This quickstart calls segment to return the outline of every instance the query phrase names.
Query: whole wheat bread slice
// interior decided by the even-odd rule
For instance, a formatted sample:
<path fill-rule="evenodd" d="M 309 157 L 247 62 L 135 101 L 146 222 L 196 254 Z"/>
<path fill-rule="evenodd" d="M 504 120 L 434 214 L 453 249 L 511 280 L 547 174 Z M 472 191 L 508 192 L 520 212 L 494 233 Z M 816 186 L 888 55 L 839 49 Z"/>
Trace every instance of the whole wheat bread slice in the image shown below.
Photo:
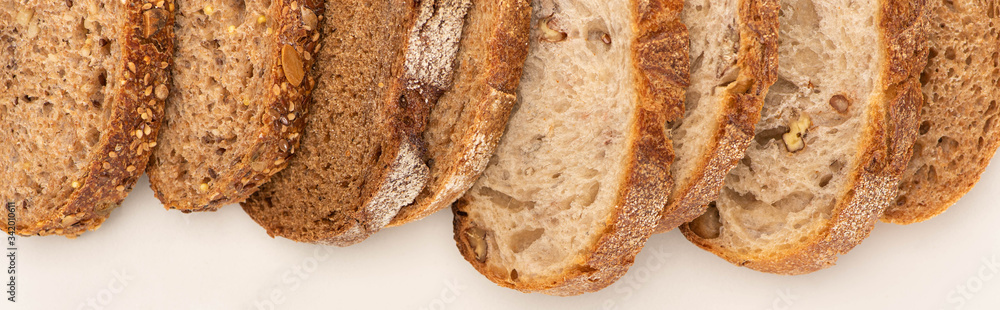
<path fill-rule="evenodd" d="M 321 0 L 264 0 L 256 1 L 178 0 L 176 31 L 178 44 L 172 73 L 174 93 L 166 104 L 163 129 L 148 169 L 151 188 L 166 208 L 186 211 L 210 211 L 227 204 L 242 201 L 287 164 L 286 159 L 294 153 L 308 108 L 308 97 L 316 80 L 307 73 L 311 70 L 318 43 L 323 4 Z"/>
<path fill-rule="evenodd" d="M 1000 139 L 1000 55 L 1000 2 L 989 0 L 956 0 L 952 1 L 931 1 L 929 5 L 931 23 L 929 40 L 930 52 L 927 66 L 920 77 L 926 101 L 921 111 L 921 121 L 912 159 L 905 172 L 899 186 L 899 195 L 883 216 L 884 221 L 900 224 L 908 224 L 927 220 L 945 211 L 973 187 L 997 150 Z"/>
<path fill-rule="evenodd" d="M 691 35 L 691 86 L 686 90 L 685 116 L 673 124 L 673 137 L 676 160 L 670 168 L 675 182 L 657 232 L 668 231 L 703 214 L 708 204 L 716 199 L 727 173 L 737 164 L 752 141 L 763 101 L 768 89 L 776 81 L 778 62 L 778 0 L 730 0 L 726 1 L 699 0 L 686 2 L 682 17 Z"/>
<path fill-rule="evenodd" d="M 424 138 L 427 150 L 428 181 L 414 202 L 402 208 L 388 226 L 396 226 L 420 219 L 452 204 L 472 185 L 486 166 L 506 126 L 510 111 L 516 100 L 516 93 L 528 47 L 528 33 L 530 25 L 530 3 L 526 0 L 473 1 L 466 18 L 459 51 L 456 58 L 453 84 L 449 90 L 445 91 L 431 110 Z"/>
<path fill-rule="evenodd" d="M 926 12 L 922 1 L 887 0 L 864 2 L 845 0 L 831 1 L 781 0 L 779 66 L 778 80 L 771 88 L 764 104 L 755 139 L 740 164 L 730 172 L 718 200 L 698 219 L 681 227 L 686 237 L 699 246 L 737 265 L 778 274 L 801 274 L 832 266 L 838 255 L 848 251 L 863 240 L 894 197 L 898 181 L 909 159 L 917 130 L 918 114 L 922 98 L 918 79 L 926 58 Z"/>
<path fill-rule="evenodd" d="M 245 211 L 272 236 L 281 236 L 295 241 L 330 244 L 342 246 L 360 242 L 389 223 L 401 207 L 412 202 L 426 182 L 428 170 L 424 162 L 421 138 L 431 106 L 451 80 L 452 61 L 456 55 L 464 17 L 469 6 L 467 0 L 412 1 L 382 0 L 378 1 L 341 1 L 327 5 L 323 27 L 324 46 L 317 55 L 317 68 L 313 74 L 317 80 L 311 116 L 307 117 L 300 148 L 288 167 L 242 204 Z"/>
<path fill-rule="evenodd" d="M 164 100 L 169 92 L 168 69 L 173 48 L 173 1 L 24 1 L 2 0 L 0 4 L 0 171 L 5 178 L 0 190 L 0 202 L 15 204 L 16 233 L 22 235 L 61 235 L 75 237 L 88 230 L 96 230 L 125 197 L 145 167 L 160 124 Z M 3 222 L 8 224 L 8 212 L 4 211 Z"/>
<path fill-rule="evenodd" d="M 475 185 L 453 205 L 455 238 L 462 255 L 482 274 L 499 285 L 523 291 L 559 295 L 571 295 L 600 290 L 625 274 L 659 220 L 671 183 L 669 172 L 673 158 L 672 145 L 665 124 L 683 115 L 684 89 L 688 82 L 688 32 L 678 17 L 684 3 L 677 1 L 534 0 L 530 46 L 518 94 L 520 98 L 493 158 Z"/>

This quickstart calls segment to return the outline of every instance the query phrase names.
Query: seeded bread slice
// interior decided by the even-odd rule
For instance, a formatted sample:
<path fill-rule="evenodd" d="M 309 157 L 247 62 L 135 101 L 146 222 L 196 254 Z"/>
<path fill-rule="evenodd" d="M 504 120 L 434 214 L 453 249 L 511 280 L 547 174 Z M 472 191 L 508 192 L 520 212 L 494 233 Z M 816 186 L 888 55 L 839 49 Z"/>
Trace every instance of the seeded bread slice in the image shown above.
<path fill-rule="evenodd" d="M 927 66 L 920 77 L 926 101 L 922 109 L 919 135 L 914 146 L 914 155 L 904 174 L 899 187 L 899 195 L 883 216 L 884 221 L 900 224 L 908 224 L 927 220 L 945 211 L 973 187 L 997 150 L 1000 139 L 1000 55 L 1000 2 L 989 0 L 930 1 L 931 22 L 929 44 L 931 49 Z"/>
<path fill-rule="evenodd" d="M 657 231 L 668 231 L 701 215 L 710 203 L 716 199 L 726 175 L 740 160 L 753 139 L 755 127 L 759 119 L 761 106 L 768 89 L 776 80 L 778 63 L 778 0 L 699 0 L 686 2 L 682 18 L 691 33 L 691 86 L 686 91 L 685 116 L 673 124 L 673 136 L 676 160 L 671 167 L 671 174 L 676 180 Z"/>
<path fill-rule="evenodd" d="M 420 219 L 452 204 L 471 186 L 485 168 L 506 126 L 510 111 L 516 100 L 516 92 L 528 48 L 528 33 L 530 25 L 530 3 L 525 0 L 493 0 L 489 1 L 473 1 L 467 15 L 455 67 L 454 85 L 442 95 L 432 110 L 424 137 L 427 149 L 429 180 L 414 202 L 402 208 L 388 226 L 396 226 Z"/>
<path fill-rule="evenodd" d="M 659 220 L 671 183 L 669 172 L 674 152 L 664 124 L 683 115 L 684 90 L 688 82 L 688 35 L 678 16 L 684 4 L 680 1 L 534 0 L 529 50 L 518 95 L 520 99 L 493 158 L 475 185 L 453 205 L 455 238 L 461 254 L 482 274 L 499 285 L 523 291 L 559 295 L 571 295 L 600 290 L 624 275 Z"/>
<path fill-rule="evenodd" d="M 167 72 L 173 49 L 173 1 L 24 1 L 2 0 L 0 4 L 0 156 L 0 172 L 5 178 L 0 190 L 0 201 L 15 204 L 16 233 L 22 235 L 60 235 L 75 237 L 89 230 L 95 230 L 122 201 L 145 167 L 158 130 L 169 83 Z M 2 212 L 4 224 L 8 219 L 8 212 Z"/>
<path fill-rule="evenodd" d="M 319 0 L 232 1 L 210 0 L 178 0 L 176 31 L 178 40 L 172 86 L 174 93 L 167 102 L 163 128 L 148 170 L 151 188 L 166 208 L 189 211 L 212 211 L 226 204 L 243 201 L 272 175 L 287 166 L 286 160 L 295 150 L 308 106 L 308 97 L 316 81 L 306 73 L 311 69 L 319 38 L 318 26 L 323 10 L 323 2 Z"/>
<path fill-rule="evenodd" d="M 410 0 L 381 0 L 377 1 L 342 1 L 328 5 L 322 30 L 325 47 L 319 51 L 314 75 L 318 82 L 312 110 L 304 129 L 302 146 L 288 167 L 242 204 L 245 211 L 272 236 L 279 236 L 298 241 L 344 246 L 359 242 L 388 224 L 403 206 L 412 202 L 427 180 L 428 170 L 423 160 L 422 136 L 430 108 L 451 80 L 452 63 L 456 54 L 465 14 L 469 6 L 467 0 L 414 1 Z"/>
<path fill-rule="evenodd" d="M 755 139 L 738 166 L 730 172 L 718 200 L 699 218 L 680 227 L 686 237 L 699 246 L 735 264 L 766 272 L 785 274 L 801 274 L 832 266 L 838 255 L 848 251 L 863 240 L 894 197 L 897 183 L 909 159 L 916 134 L 918 114 L 921 102 L 918 77 L 926 59 L 926 12 L 922 1 L 887 0 L 864 2 L 845 0 L 840 1 L 781 0 L 779 57 L 781 61 L 778 79 L 766 97 Z"/>

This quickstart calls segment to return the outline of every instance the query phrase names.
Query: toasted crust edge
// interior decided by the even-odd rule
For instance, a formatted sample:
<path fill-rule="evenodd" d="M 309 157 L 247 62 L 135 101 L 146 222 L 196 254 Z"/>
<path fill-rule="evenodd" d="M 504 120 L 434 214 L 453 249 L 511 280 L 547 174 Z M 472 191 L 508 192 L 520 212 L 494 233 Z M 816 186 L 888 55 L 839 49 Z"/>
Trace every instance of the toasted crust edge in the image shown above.
<path fill-rule="evenodd" d="M 387 227 L 397 226 L 421 219 L 451 205 L 467 190 L 471 187 L 485 168 L 503 133 L 512 108 L 516 101 L 516 91 L 527 54 L 531 10 L 530 3 L 525 0 L 503 0 L 495 17 L 497 21 L 490 33 L 487 50 L 488 54 L 478 56 L 487 67 L 478 73 L 464 78 L 483 84 L 473 89 L 486 91 L 484 93 L 470 94 L 473 99 L 462 113 L 461 117 L 474 119 L 472 127 L 462 128 L 462 138 L 454 145 L 449 155 L 461 159 L 455 163 L 443 163 L 451 165 L 433 182 L 427 184 L 424 192 L 419 195 L 414 202 L 402 208 Z M 466 24 L 462 37 L 467 38 L 468 30 L 476 25 Z"/>
<path fill-rule="evenodd" d="M 281 27 L 276 28 L 272 38 L 279 43 L 269 56 L 273 61 L 269 69 L 272 89 L 267 92 L 268 96 L 261 101 L 268 106 L 261 121 L 260 129 L 249 139 L 256 139 L 246 153 L 242 155 L 232 168 L 221 173 L 205 193 L 199 193 L 192 197 L 168 197 L 159 189 L 161 182 L 172 182 L 159 177 L 159 165 L 150 165 L 147 170 L 150 180 L 150 185 L 155 195 L 163 204 L 165 209 L 177 209 L 187 213 L 195 211 L 214 211 L 225 205 L 244 201 L 272 176 L 286 167 L 300 141 L 299 137 L 305 125 L 305 117 L 309 108 L 311 92 L 316 84 L 315 77 L 308 73 L 313 69 L 314 57 L 302 57 L 306 54 L 315 55 L 321 45 L 319 39 L 319 25 L 314 29 L 306 29 L 299 9 L 294 8 L 302 7 L 312 10 L 318 18 L 321 26 L 324 7 L 324 0 L 280 0 L 268 16 L 277 16 L 276 21 Z M 304 78 L 298 87 L 290 84 L 282 72 L 282 50 L 285 45 L 293 47 L 303 62 Z"/>
<path fill-rule="evenodd" d="M 739 77 L 725 91 L 720 103 L 725 107 L 716 117 L 716 127 L 711 139 L 706 146 L 709 150 L 706 157 L 699 158 L 699 162 L 693 173 L 693 180 L 687 183 L 685 187 L 674 188 L 671 197 L 679 197 L 667 205 L 655 233 L 666 232 L 694 219 L 705 212 L 709 203 L 716 199 L 724 183 L 725 176 L 737 165 L 752 141 L 764 99 L 770 86 L 777 80 L 778 52 L 778 16 L 779 6 L 777 0 L 743 0 L 739 2 L 740 46 L 737 65 L 740 69 Z"/>
<path fill-rule="evenodd" d="M 920 90 L 919 75 L 925 64 L 928 48 L 926 40 L 927 14 L 924 0 L 882 0 L 878 20 L 880 36 L 887 46 L 879 81 L 876 85 L 883 93 L 875 104 L 866 111 L 869 121 L 863 135 L 868 142 L 857 151 L 858 164 L 851 170 L 848 183 L 855 185 L 846 189 L 832 212 L 833 216 L 819 234 L 794 249 L 757 256 L 742 255 L 728 251 L 725 247 L 695 234 L 687 223 L 681 226 L 682 233 L 694 244 L 721 257 L 734 264 L 765 272 L 791 275 L 808 273 L 832 266 L 839 255 L 847 252 L 867 237 L 882 213 L 896 194 L 896 186 L 910 158 L 912 145 L 916 137 L 918 115 L 923 98 Z"/>
<path fill-rule="evenodd" d="M 95 231 L 126 196 L 143 171 L 160 126 L 164 100 L 157 97 L 155 90 L 158 85 L 169 85 L 168 69 L 172 62 L 174 35 L 172 27 L 157 27 L 164 25 L 172 25 L 174 20 L 173 1 L 167 0 L 157 7 L 157 1 L 133 1 L 124 4 L 124 21 L 118 26 L 122 27 L 122 63 L 118 64 L 121 68 L 124 78 L 114 94 L 117 104 L 112 110 L 106 134 L 102 135 L 99 143 L 89 155 L 90 160 L 80 181 L 81 186 L 73 191 L 65 205 L 54 212 L 49 220 L 23 225 L 19 222 L 15 232 L 22 236 L 39 235 L 62 235 L 73 239 L 87 231 Z M 143 16 L 146 12 L 152 15 L 150 20 L 162 23 L 147 26 Z M 133 64 L 136 70 L 130 73 L 127 64 Z M 144 26 L 153 31 L 147 38 Z M 143 112 L 150 116 L 144 121 L 140 116 Z M 103 167 L 104 163 L 110 164 L 110 170 Z M 6 221 L 7 212 L 2 212 Z"/>
<path fill-rule="evenodd" d="M 672 185 L 669 168 L 674 156 L 671 142 L 666 135 L 664 124 L 669 120 L 675 119 L 683 114 L 684 90 L 689 82 L 688 70 L 689 66 L 687 28 L 678 18 L 684 3 L 678 0 L 631 0 L 636 32 L 632 56 L 639 102 L 632 128 L 627 167 L 617 203 L 620 207 L 609 215 L 607 228 L 592 246 L 592 251 L 576 258 L 576 266 L 568 268 L 561 273 L 547 278 L 527 280 L 520 278 L 514 283 L 510 281 L 505 270 L 498 270 L 476 260 L 465 233 L 472 226 L 463 214 L 469 203 L 461 198 L 453 205 L 455 241 L 460 252 L 479 272 L 498 285 L 526 292 L 536 292 L 559 296 L 570 296 L 599 290 L 610 285 L 626 273 L 653 230 L 666 202 L 666 193 Z"/>

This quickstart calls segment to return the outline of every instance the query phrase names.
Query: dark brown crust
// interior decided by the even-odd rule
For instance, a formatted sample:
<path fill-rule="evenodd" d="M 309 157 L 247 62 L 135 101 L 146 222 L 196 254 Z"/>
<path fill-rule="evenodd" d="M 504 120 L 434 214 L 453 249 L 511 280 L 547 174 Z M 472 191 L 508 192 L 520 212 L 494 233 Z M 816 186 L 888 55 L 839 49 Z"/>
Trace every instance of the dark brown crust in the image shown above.
<path fill-rule="evenodd" d="M 397 226 L 420 219 L 449 206 L 472 186 L 477 176 L 485 169 L 487 161 L 495 149 L 505 128 L 512 107 L 516 101 L 516 90 L 527 54 L 531 12 L 530 3 L 524 0 L 505 0 L 489 5 L 494 11 L 485 12 L 483 17 L 468 17 L 462 37 L 466 39 L 473 28 L 483 26 L 468 24 L 483 19 L 483 23 L 491 23 L 489 38 L 484 40 L 488 45 L 486 54 L 468 56 L 485 59 L 469 63 L 460 63 L 456 66 L 481 64 L 482 68 L 474 75 L 459 78 L 482 84 L 471 88 L 480 92 L 460 95 L 473 98 L 464 109 L 457 127 L 467 123 L 468 127 L 451 129 L 461 132 L 460 138 L 450 146 L 451 150 L 446 158 L 432 158 L 442 170 L 430 170 L 435 175 L 412 204 L 404 206 L 388 226 Z M 472 40 L 463 40 L 463 44 L 474 44 Z M 476 12 L 475 7 L 469 12 Z M 462 84 L 466 81 L 455 81 Z"/>
<path fill-rule="evenodd" d="M 707 157 L 700 158 L 696 168 L 691 174 L 694 179 L 687 188 L 674 188 L 671 197 L 679 197 L 667 205 L 657 228 L 657 233 L 666 232 L 694 219 L 704 213 L 709 203 L 716 199 L 724 183 L 724 179 L 728 172 L 735 167 L 752 141 L 764 98 L 767 94 L 769 87 L 777 80 L 778 54 L 778 16 L 779 6 L 777 0 L 742 0 L 739 4 L 739 17 L 740 47 L 737 64 L 741 75 L 725 91 L 720 100 L 724 108 L 716 122 L 718 126 L 708 142 L 711 147 Z"/>
<path fill-rule="evenodd" d="M 426 126 L 427 114 L 445 88 L 432 77 L 421 76 L 417 71 L 437 68 L 423 65 L 416 59 L 407 58 L 420 56 L 424 53 L 441 52 L 434 43 L 445 35 L 454 35 L 456 44 L 462 27 L 455 28 L 455 34 L 439 32 L 437 26 L 421 18 L 427 17 L 432 19 L 439 14 L 455 14 L 446 17 L 464 18 L 466 6 L 460 1 L 447 2 L 440 0 L 429 2 L 411 1 L 393 1 L 393 9 L 398 11 L 404 22 L 399 28 L 408 31 L 402 36 L 406 41 L 399 44 L 401 51 L 391 62 L 391 71 L 404 75 L 386 80 L 384 84 L 389 89 L 378 104 L 378 119 L 372 120 L 387 130 L 373 133 L 378 138 L 372 138 L 380 145 L 378 160 L 369 173 L 360 177 L 366 180 L 359 193 L 361 205 L 356 212 L 350 212 L 336 231 L 321 231 L 311 237 L 289 234 L 284 230 L 277 229 L 255 205 L 271 203 L 267 193 L 261 192 L 242 203 L 242 208 L 272 236 L 279 235 L 296 241 L 343 246 L 351 245 L 364 240 L 388 224 L 401 207 L 412 202 L 426 182 L 427 168 L 421 160 L 423 153 L 422 134 Z M 422 17 L 422 13 L 431 15 Z"/>
<path fill-rule="evenodd" d="M 938 56 L 931 56 L 921 77 L 926 101 L 921 113 L 921 122 L 929 125 L 927 130 L 922 128 L 918 142 L 914 147 L 914 157 L 901 181 L 899 197 L 886 211 L 881 220 L 897 224 L 910 224 L 927 220 L 947 210 L 975 185 L 1000 145 L 1000 123 L 997 116 L 997 102 L 1000 98 L 1000 85 L 995 84 L 1000 75 L 997 70 L 997 54 L 1000 49 L 1000 37 L 991 26 L 1000 22 L 1000 8 L 995 1 L 965 0 L 952 3 L 933 1 L 928 4 L 931 23 L 929 44 Z M 957 148 L 942 144 L 939 137 L 948 137 L 956 142 Z M 927 172 L 924 165 L 941 168 L 947 167 L 947 171 Z M 956 67 L 960 68 L 956 74 L 945 72 Z M 983 120 L 973 124 L 968 120 Z M 982 91 L 971 91 L 977 88 Z"/>
<path fill-rule="evenodd" d="M 96 230 L 125 197 L 141 174 L 145 166 L 160 125 L 164 101 L 156 96 L 155 88 L 160 85 L 169 85 L 168 68 L 172 63 L 174 33 L 170 27 L 162 27 L 146 36 L 145 31 L 154 30 L 156 26 L 173 24 L 173 1 L 164 1 L 161 8 L 156 6 L 157 1 L 129 1 L 124 7 L 126 20 L 121 24 L 123 28 L 121 36 L 122 60 L 121 66 L 124 78 L 114 94 L 117 107 L 111 107 L 110 124 L 106 127 L 99 143 L 91 152 L 91 160 L 79 182 L 80 186 L 72 192 L 66 204 L 52 213 L 46 221 L 30 223 L 19 222 L 16 230 L 18 235 L 61 235 L 74 238 L 87 231 Z M 145 29 L 144 12 L 157 15 L 152 20 L 157 24 Z M 144 113 L 150 116 L 146 121 L 139 116 Z M 5 223 L 7 214 L 3 211 Z M 105 163 L 111 168 L 104 168 Z M 134 65 L 134 71 L 129 70 Z"/>
<path fill-rule="evenodd" d="M 577 265 L 565 270 L 560 274 L 542 279 L 519 279 L 514 283 L 505 270 L 497 270 L 477 260 L 465 232 L 471 228 L 471 222 L 465 215 L 470 205 L 462 199 L 455 203 L 455 238 L 461 253 L 480 273 L 499 285 L 527 292 L 539 292 L 552 295 L 564 296 L 596 291 L 608 286 L 624 275 L 652 232 L 666 202 L 666 192 L 671 188 L 670 168 L 674 155 L 671 142 L 666 135 L 665 123 L 683 115 L 684 90 L 689 83 L 688 30 L 680 21 L 678 16 L 684 4 L 678 0 L 648 1 L 631 1 L 637 30 L 633 50 L 633 64 L 637 73 L 635 77 L 639 104 L 636 113 L 629 147 L 624 184 L 619 190 L 618 209 L 611 213 L 606 229 L 595 243 L 592 250 L 578 258 Z"/>
<path fill-rule="evenodd" d="M 316 83 L 313 76 L 309 74 L 314 64 L 314 57 L 302 57 L 308 53 L 315 56 L 320 45 L 318 33 L 319 26 L 309 30 L 305 28 L 299 5 L 309 8 L 318 16 L 322 16 L 325 2 L 320 0 L 282 0 L 277 2 L 268 16 L 276 16 L 277 28 L 272 38 L 278 42 L 271 53 L 270 84 L 274 89 L 267 91 L 268 96 L 262 100 L 268 108 L 263 114 L 258 132 L 246 139 L 255 139 L 254 143 L 247 148 L 247 152 L 237 159 L 230 170 L 222 172 L 205 193 L 189 197 L 167 197 L 159 188 L 160 182 L 173 182 L 173 180 L 160 180 L 159 173 L 162 168 L 156 165 L 157 159 L 153 158 L 154 165 L 149 168 L 150 185 L 156 196 L 167 209 L 177 209 L 186 213 L 194 211 L 214 211 L 224 205 L 241 202 L 252 194 L 272 176 L 287 166 L 287 161 L 294 153 L 300 141 L 299 137 L 304 126 L 310 102 L 309 97 Z M 282 70 L 282 48 L 287 45 L 292 46 L 302 60 L 305 79 L 297 86 L 288 82 Z"/>
<path fill-rule="evenodd" d="M 925 64 L 927 50 L 926 37 L 927 15 L 924 1 L 900 0 L 882 0 L 878 18 L 881 39 L 887 46 L 881 77 L 876 86 L 885 93 L 866 111 L 868 120 L 863 137 L 866 141 L 857 154 L 857 165 L 849 172 L 847 184 L 855 184 L 846 187 L 825 227 L 816 235 L 792 249 L 755 256 L 735 253 L 709 239 L 702 238 L 693 232 L 688 224 L 681 225 L 681 230 L 691 242 L 737 265 L 765 272 L 781 274 L 803 274 L 832 266 L 839 255 L 847 252 L 866 238 L 882 213 L 896 194 L 896 185 L 910 157 L 912 145 L 916 135 L 919 110 L 923 100 L 919 85 L 919 73 Z"/>

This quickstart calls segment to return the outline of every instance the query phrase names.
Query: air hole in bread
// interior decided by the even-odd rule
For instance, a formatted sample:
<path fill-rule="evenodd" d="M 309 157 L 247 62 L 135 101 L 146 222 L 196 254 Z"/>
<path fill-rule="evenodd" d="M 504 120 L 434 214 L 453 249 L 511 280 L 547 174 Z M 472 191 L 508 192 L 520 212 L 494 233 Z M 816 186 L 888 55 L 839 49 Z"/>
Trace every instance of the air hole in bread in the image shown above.
<path fill-rule="evenodd" d="M 601 54 L 610 50 L 613 40 L 607 28 L 606 22 L 602 19 L 596 19 L 588 23 L 587 28 L 589 29 L 587 32 L 587 48 L 595 55 Z"/>
<path fill-rule="evenodd" d="M 820 180 L 818 184 L 821 187 L 826 187 L 829 183 L 832 180 L 833 176 L 832 174 L 826 174 L 828 175 L 824 175 Z"/>
<path fill-rule="evenodd" d="M 534 209 L 535 202 L 531 201 L 523 201 L 516 199 L 509 195 L 488 187 L 482 187 L 478 190 L 480 195 L 488 197 L 491 202 L 495 205 L 508 209 L 512 212 L 518 212 L 526 208 L 530 209 Z"/>
<path fill-rule="evenodd" d="M 936 170 L 937 170 L 935 166 L 931 165 L 932 166 L 928 166 L 927 179 L 930 182 L 935 182 L 938 180 L 938 176 L 936 172 Z"/>
<path fill-rule="evenodd" d="M 978 139 L 977 145 L 977 149 L 982 149 L 984 145 L 985 142 L 984 137 L 980 136 Z"/>
<path fill-rule="evenodd" d="M 953 0 L 942 0 L 944 6 L 953 11 L 955 11 L 954 2 Z"/>
<path fill-rule="evenodd" d="M 102 56 L 106 57 L 111 55 L 111 51 L 112 45 L 110 41 L 106 39 L 102 38 L 98 40 L 100 46 L 99 51 Z M 97 26 L 98 30 L 100 28 L 98 24 Z M 96 22 L 95 25 L 97 24 Z"/>
<path fill-rule="evenodd" d="M 510 280 L 512 281 L 516 281 L 518 278 L 518 273 L 516 269 L 512 269 L 510 272 Z"/>
<path fill-rule="evenodd" d="M 578 196 L 578 200 L 581 206 L 589 206 L 593 204 L 600 191 L 601 183 L 597 181 L 595 181 L 585 186 L 586 190 L 582 195 Z"/>
<path fill-rule="evenodd" d="M 799 212 L 805 209 L 815 197 L 812 193 L 805 191 L 796 191 L 775 202 L 774 205 L 776 206 L 786 213 Z"/>
<path fill-rule="evenodd" d="M 94 127 L 96 128 L 91 128 L 87 131 L 86 136 L 86 140 L 89 146 L 95 146 L 99 143 L 101 135 L 99 128 Z"/>
<path fill-rule="evenodd" d="M 691 230 L 698 236 L 704 239 L 713 239 L 719 237 L 722 226 L 719 211 L 714 202 L 710 203 L 706 212 L 690 223 Z"/>
<path fill-rule="evenodd" d="M 987 115 L 993 114 L 997 112 L 997 102 L 996 100 L 992 100 L 989 105 L 984 114 Z"/>
<path fill-rule="evenodd" d="M 50 102 L 44 102 L 40 110 L 40 114 L 44 117 L 50 117 L 52 114 L 53 108 L 53 104 Z"/>
<path fill-rule="evenodd" d="M 989 118 L 984 122 L 983 131 L 985 133 L 986 133 L 990 132 L 993 126 L 993 122 L 994 123 L 997 116 L 993 116 Z"/>
<path fill-rule="evenodd" d="M 943 136 L 938 139 L 938 147 L 941 151 L 943 155 L 948 156 L 955 150 L 956 150 L 958 146 L 958 142 L 954 139 L 947 136 Z"/>
<path fill-rule="evenodd" d="M 703 64 L 704 60 L 704 52 L 703 52 L 691 63 L 691 67 L 690 72 L 695 72 L 699 71 Z"/>
<path fill-rule="evenodd" d="M 775 83 L 769 88 L 769 98 L 771 94 L 792 94 L 798 92 L 798 86 L 792 82 L 786 79 L 779 76 Z"/>
<path fill-rule="evenodd" d="M 921 135 L 925 135 L 930 129 L 932 125 L 932 123 L 930 120 L 926 120 L 922 122 L 919 127 L 919 134 Z"/>
<path fill-rule="evenodd" d="M 837 161 L 833 161 L 830 165 L 830 169 L 835 173 L 839 173 L 844 167 L 845 166 L 843 162 L 839 160 L 835 160 Z"/>
<path fill-rule="evenodd" d="M 769 145 L 771 141 L 776 140 L 780 140 L 783 134 L 787 133 L 790 129 L 786 126 L 779 126 L 775 128 L 766 129 L 759 132 L 755 137 L 756 143 L 760 146 L 765 146 Z"/>
<path fill-rule="evenodd" d="M 511 240 L 509 241 L 511 249 L 514 253 L 519 253 L 523 251 L 532 245 L 536 241 L 544 234 L 545 230 L 544 228 L 538 228 L 536 229 L 527 229 L 516 232 L 511 235 Z"/>

